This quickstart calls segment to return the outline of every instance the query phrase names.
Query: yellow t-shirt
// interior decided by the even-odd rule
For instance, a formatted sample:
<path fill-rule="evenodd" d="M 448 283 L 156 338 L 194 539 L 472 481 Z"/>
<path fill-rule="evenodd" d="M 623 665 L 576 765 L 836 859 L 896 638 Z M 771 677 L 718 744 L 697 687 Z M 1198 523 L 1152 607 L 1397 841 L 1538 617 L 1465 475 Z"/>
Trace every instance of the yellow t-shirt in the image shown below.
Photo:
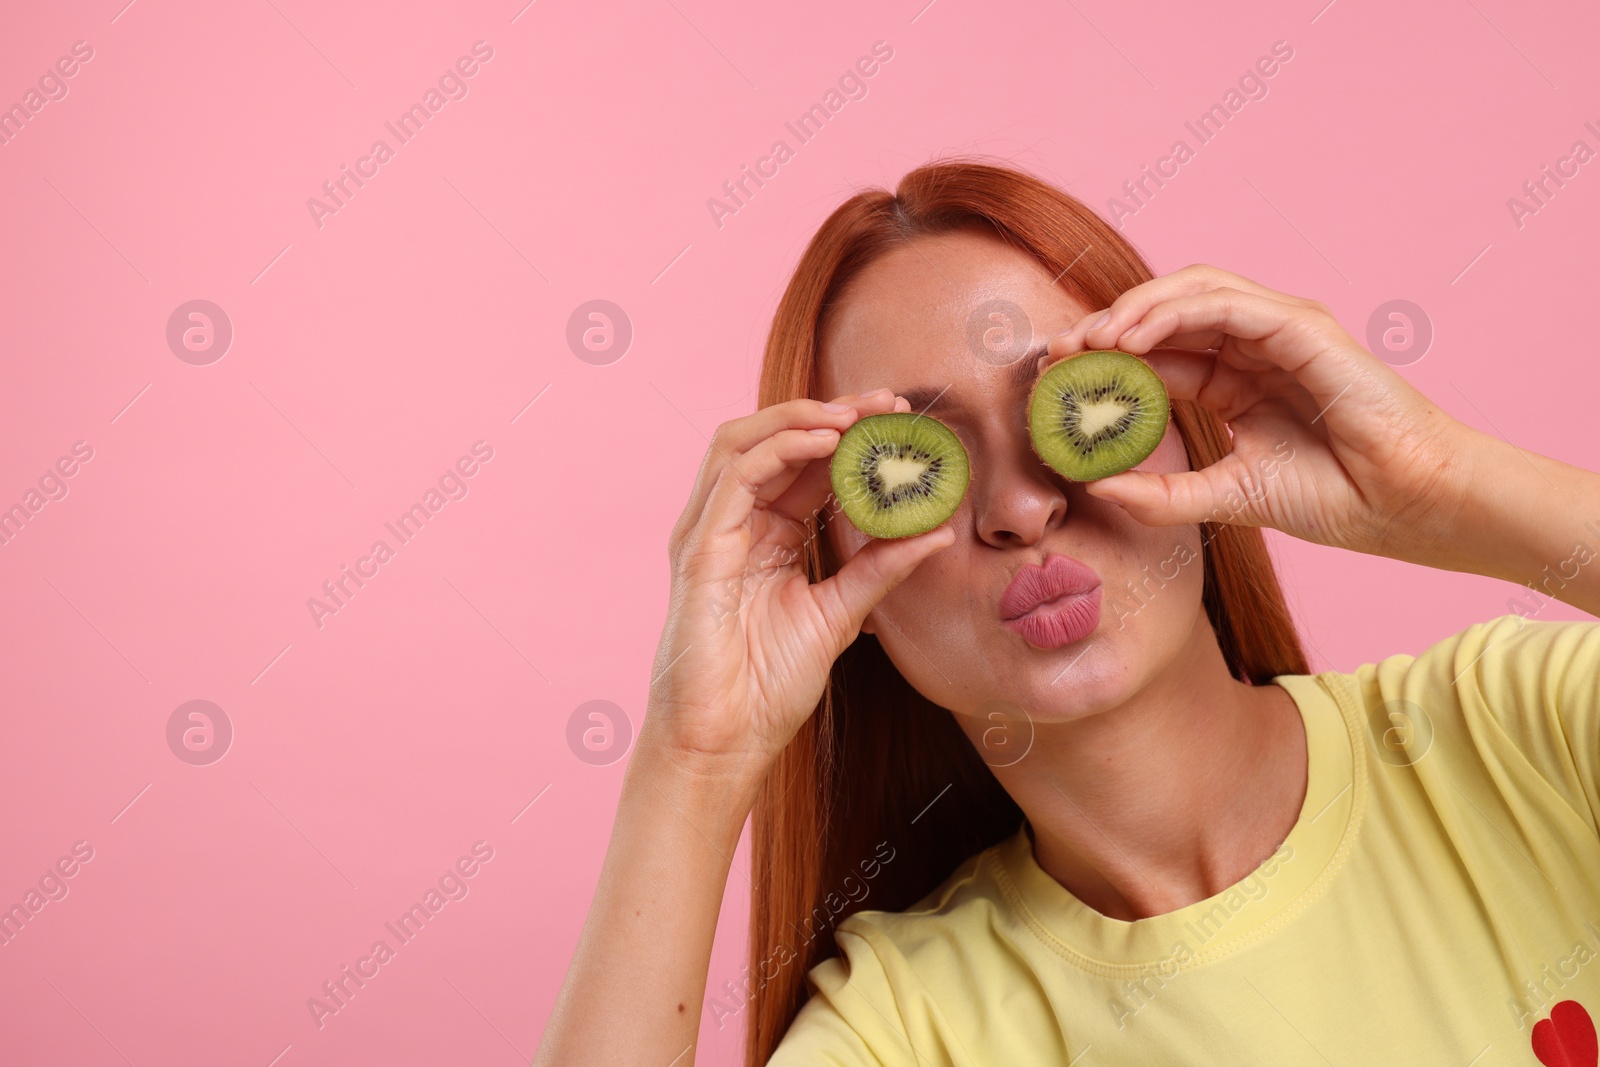
<path fill-rule="evenodd" d="M 1308 790 L 1299 818 L 1277 852 L 1237 886 L 1173 912 L 1128 923 L 1085 906 L 1036 864 L 1028 829 L 969 859 L 937 890 L 906 912 L 861 911 L 839 924 L 840 955 L 810 970 L 808 999 L 769 1063 L 777 1065 L 1282 1064 L 1595 1067 L 1600 978 L 1600 622 L 1535 622 L 1509 615 L 1470 627 L 1415 656 L 1396 655 L 1354 671 L 1278 677 L 1302 713 L 1309 742 Z"/>

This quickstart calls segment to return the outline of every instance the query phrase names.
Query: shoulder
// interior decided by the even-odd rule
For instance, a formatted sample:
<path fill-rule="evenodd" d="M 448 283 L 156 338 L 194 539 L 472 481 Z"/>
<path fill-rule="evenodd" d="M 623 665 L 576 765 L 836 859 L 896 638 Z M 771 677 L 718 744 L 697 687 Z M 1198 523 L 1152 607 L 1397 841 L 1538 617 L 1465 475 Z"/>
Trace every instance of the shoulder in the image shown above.
<path fill-rule="evenodd" d="M 959 1003 L 978 993 L 967 986 L 986 974 L 993 981 L 992 959 L 1000 948 L 996 925 L 1003 925 L 1004 895 L 997 878 L 998 856 L 1006 841 L 971 856 L 925 897 L 903 911 L 863 910 L 850 915 L 834 930 L 839 953 L 813 967 L 805 978 L 809 996 L 780 1045 L 773 1062 L 896 1063 L 909 1058 L 908 1048 L 917 1047 L 919 1061 L 955 1033 L 940 1004 Z"/>
<path fill-rule="evenodd" d="M 1424 714 L 1441 713 L 1450 718 L 1490 721 L 1515 731 L 1564 727 L 1600 715 L 1600 621 L 1536 621 L 1511 613 L 1466 628 L 1432 644 L 1417 655 L 1397 654 L 1362 666 L 1352 673 L 1368 706 L 1400 706 L 1401 711 L 1419 707 Z"/>
<path fill-rule="evenodd" d="M 1362 666 L 1356 672 L 1360 677 L 1384 683 L 1407 677 L 1411 684 L 1496 693 L 1531 678 L 1560 683 L 1572 679 L 1594 683 L 1594 671 L 1600 667 L 1600 621 L 1536 621 L 1518 614 L 1507 614 L 1469 626 L 1438 641 L 1417 655 L 1399 654 Z"/>
<path fill-rule="evenodd" d="M 965 859 L 943 882 L 910 907 L 899 911 L 860 910 L 841 922 L 836 932 L 904 962 L 928 963 L 934 955 L 949 954 L 985 941 L 997 913 L 1006 909 L 1001 853 L 1017 840 L 1014 835 Z"/>
<path fill-rule="evenodd" d="M 1532 800 L 1553 791 L 1591 827 L 1600 826 L 1600 621 L 1536 621 L 1514 613 L 1473 624 L 1432 644 L 1416 655 L 1396 654 L 1362 666 L 1347 675 L 1329 671 L 1329 684 L 1343 683 L 1354 698 L 1377 755 L 1390 766 L 1406 766 L 1425 778 L 1432 763 L 1460 788 L 1470 779 L 1484 778 L 1499 792 L 1511 791 Z M 1406 751 L 1392 751 L 1397 738 Z"/>

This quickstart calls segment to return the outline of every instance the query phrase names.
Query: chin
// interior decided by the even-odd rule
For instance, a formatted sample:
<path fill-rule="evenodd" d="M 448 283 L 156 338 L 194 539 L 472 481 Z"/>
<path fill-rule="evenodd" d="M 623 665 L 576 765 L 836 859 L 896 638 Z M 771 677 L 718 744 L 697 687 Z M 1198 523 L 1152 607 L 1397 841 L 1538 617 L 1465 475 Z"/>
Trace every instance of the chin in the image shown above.
<path fill-rule="evenodd" d="M 1134 691 L 1132 657 L 1111 637 L 1100 631 L 1061 649 L 1042 650 L 1026 644 L 1023 659 L 994 679 L 1001 690 L 1013 693 L 1012 702 L 1027 709 L 1028 716 L 1039 722 L 1068 722 L 1108 710 L 1126 701 Z M 992 662 L 1006 662 L 1003 657 Z"/>

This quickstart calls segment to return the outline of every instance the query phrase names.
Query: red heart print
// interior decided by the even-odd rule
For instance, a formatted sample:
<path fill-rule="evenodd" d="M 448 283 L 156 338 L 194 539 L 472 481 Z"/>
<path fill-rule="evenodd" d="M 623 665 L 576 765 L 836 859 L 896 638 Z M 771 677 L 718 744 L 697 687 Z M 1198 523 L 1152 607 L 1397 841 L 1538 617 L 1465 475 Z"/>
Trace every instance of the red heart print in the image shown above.
<path fill-rule="evenodd" d="M 1557 1003 L 1552 1009 L 1550 1018 L 1537 1022 L 1532 1031 L 1532 1045 L 1534 1053 L 1545 1067 L 1600 1067 L 1600 1042 L 1597 1038 L 1596 1028 L 1587 1010 L 1578 1002 L 1569 1000 Z"/>

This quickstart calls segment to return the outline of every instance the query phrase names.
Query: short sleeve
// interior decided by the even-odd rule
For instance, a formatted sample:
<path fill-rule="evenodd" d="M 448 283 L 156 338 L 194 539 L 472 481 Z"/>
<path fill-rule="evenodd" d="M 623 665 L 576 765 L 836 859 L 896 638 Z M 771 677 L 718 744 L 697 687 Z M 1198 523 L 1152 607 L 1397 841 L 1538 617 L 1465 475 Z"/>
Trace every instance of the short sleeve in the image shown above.
<path fill-rule="evenodd" d="M 810 994 L 768 1062 L 768 1067 L 797 1067 L 820 1064 L 829 1067 L 896 1067 L 930 1063 L 929 1058 L 914 1055 L 884 963 L 872 945 L 871 931 L 856 914 L 841 924 L 834 934 L 841 954 L 816 965 L 806 976 Z"/>
<path fill-rule="evenodd" d="M 1516 615 L 1505 615 L 1471 627 L 1429 648 L 1411 664 L 1405 656 L 1370 667 L 1382 697 L 1411 699 L 1425 707 L 1453 697 L 1468 730 L 1480 723 L 1498 730 L 1584 821 L 1600 834 L 1600 621 L 1535 621 Z"/>

